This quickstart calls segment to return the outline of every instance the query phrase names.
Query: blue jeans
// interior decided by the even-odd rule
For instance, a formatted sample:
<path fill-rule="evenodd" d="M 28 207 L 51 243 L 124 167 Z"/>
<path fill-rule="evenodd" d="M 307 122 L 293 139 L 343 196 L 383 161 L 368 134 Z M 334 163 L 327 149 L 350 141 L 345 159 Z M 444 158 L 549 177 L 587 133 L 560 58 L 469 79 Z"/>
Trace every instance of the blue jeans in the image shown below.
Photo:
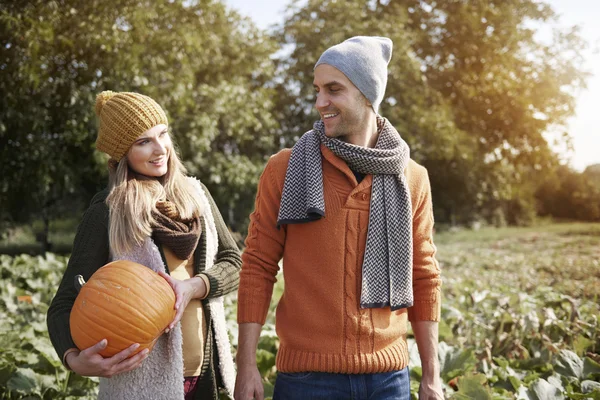
<path fill-rule="evenodd" d="M 408 367 L 402 370 L 384 373 L 364 374 L 341 374 L 317 372 L 284 373 L 278 372 L 274 390 L 273 400 L 410 400 L 410 392 L 409 371 Z"/>

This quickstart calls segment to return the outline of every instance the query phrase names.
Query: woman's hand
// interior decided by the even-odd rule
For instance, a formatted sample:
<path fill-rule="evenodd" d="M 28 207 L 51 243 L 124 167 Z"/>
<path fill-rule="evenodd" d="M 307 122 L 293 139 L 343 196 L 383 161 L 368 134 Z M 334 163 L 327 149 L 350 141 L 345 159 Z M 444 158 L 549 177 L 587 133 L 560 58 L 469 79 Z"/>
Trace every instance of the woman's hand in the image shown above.
<path fill-rule="evenodd" d="M 169 284 L 172 288 L 176 296 L 176 300 L 174 308 L 176 311 L 176 315 L 165 331 L 166 332 L 170 331 L 181 319 L 184 311 L 187 306 L 192 299 L 203 298 L 206 293 L 206 286 L 202 278 L 196 277 L 184 280 L 178 280 L 173 278 L 164 272 L 160 271 L 159 275 L 163 277 Z"/>
<path fill-rule="evenodd" d="M 92 346 L 84 350 L 67 354 L 65 361 L 74 372 L 82 376 L 92 376 L 109 378 L 117 374 L 133 370 L 140 366 L 143 360 L 147 357 L 149 350 L 145 349 L 137 354 L 129 358 L 136 350 L 140 346 L 137 343 L 120 352 L 109 358 L 105 358 L 98 353 L 107 346 L 107 340 L 105 339 Z"/>

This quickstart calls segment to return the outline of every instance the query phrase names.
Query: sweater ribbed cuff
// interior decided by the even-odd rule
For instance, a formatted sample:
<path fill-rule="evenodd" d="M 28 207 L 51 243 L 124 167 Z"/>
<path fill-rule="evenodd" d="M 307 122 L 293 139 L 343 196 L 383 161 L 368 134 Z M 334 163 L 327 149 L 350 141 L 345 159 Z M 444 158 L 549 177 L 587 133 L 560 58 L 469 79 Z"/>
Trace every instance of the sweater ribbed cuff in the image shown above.
<path fill-rule="evenodd" d="M 440 320 L 441 308 L 441 301 L 415 301 L 413 306 L 407 309 L 408 311 L 408 317 L 409 321 L 433 321 L 437 322 Z"/>
<path fill-rule="evenodd" d="M 202 273 L 200 274 L 198 274 L 195 276 L 200 278 L 204 281 L 206 288 L 206 290 L 205 295 L 199 300 L 203 300 L 207 298 L 210 293 L 211 285 L 210 280 L 208 276 Z"/>
<path fill-rule="evenodd" d="M 69 370 L 72 370 L 68 364 L 67 361 L 67 355 L 74 352 L 79 352 L 79 349 L 75 348 L 70 348 L 63 354 L 62 361 L 63 365 Z"/>
<path fill-rule="evenodd" d="M 244 297 L 242 295 L 238 300 L 238 312 L 237 314 L 238 324 L 247 323 L 257 323 L 263 325 L 265 324 L 269 308 L 270 303 L 269 299 L 255 299 L 251 302 L 242 298 Z"/>

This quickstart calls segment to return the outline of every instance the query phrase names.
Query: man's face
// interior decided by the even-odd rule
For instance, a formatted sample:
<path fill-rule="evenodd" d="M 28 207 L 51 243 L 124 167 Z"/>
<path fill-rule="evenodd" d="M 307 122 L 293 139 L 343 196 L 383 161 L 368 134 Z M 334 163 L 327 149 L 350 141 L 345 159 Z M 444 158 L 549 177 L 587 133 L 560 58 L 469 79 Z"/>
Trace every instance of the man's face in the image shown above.
<path fill-rule="evenodd" d="M 314 71 L 314 78 L 313 85 L 317 94 L 315 106 L 324 123 L 325 135 L 343 140 L 348 136 L 364 134 L 368 123 L 369 117 L 373 111 L 365 97 L 341 71 L 329 64 L 320 64 Z"/>

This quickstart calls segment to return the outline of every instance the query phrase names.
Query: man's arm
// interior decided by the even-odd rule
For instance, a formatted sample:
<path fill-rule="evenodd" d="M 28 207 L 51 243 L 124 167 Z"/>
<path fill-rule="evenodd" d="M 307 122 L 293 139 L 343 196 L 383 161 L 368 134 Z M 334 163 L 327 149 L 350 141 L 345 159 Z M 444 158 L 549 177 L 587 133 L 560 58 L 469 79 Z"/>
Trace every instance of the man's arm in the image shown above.
<path fill-rule="evenodd" d="M 281 193 L 287 159 L 280 156 L 281 152 L 269 160 L 260 178 L 257 191 L 254 210 L 250 217 L 247 237 L 245 242 L 246 246 L 242 255 L 242 266 L 238 294 L 238 306 L 237 315 L 239 324 L 248 323 L 257 323 L 261 325 L 265 323 L 271 300 L 273 288 L 279 268 L 279 262 L 282 257 L 286 234 L 286 227 L 277 228 L 277 219 L 281 198 Z"/>
<path fill-rule="evenodd" d="M 435 258 L 436 248 L 433 242 L 433 214 L 431 192 L 428 175 L 424 168 L 415 166 L 415 177 L 414 181 L 419 183 L 415 192 L 419 194 L 419 200 L 414 202 L 413 225 L 413 280 L 414 306 L 408 309 L 408 314 L 416 340 L 422 364 L 422 377 L 419 395 L 419 399 L 443 399 L 443 394 L 440 375 L 440 369 L 438 357 L 438 322 L 440 318 L 441 298 L 440 289 L 441 285 L 440 270 Z"/>
<path fill-rule="evenodd" d="M 288 161 L 279 153 L 269 161 L 260 179 L 257 192 L 254 212 L 250 216 L 250 223 L 246 240 L 246 247 L 242 256 L 242 268 L 238 293 L 238 321 L 239 327 L 237 359 L 238 370 L 234 395 L 235 400 L 263 399 L 263 384 L 256 362 L 256 352 L 262 326 L 266 319 L 281 258 L 285 241 L 285 227 L 277 229 L 277 219 L 285 170 Z"/>
<path fill-rule="evenodd" d="M 264 396 L 264 391 L 261 377 L 256 362 L 256 352 L 262 325 L 257 323 L 243 323 L 239 325 L 239 334 L 238 349 L 236 357 L 236 361 L 238 369 L 234 395 L 234 400 L 245 400 L 250 399 L 263 400 Z"/>
<path fill-rule="evenodd" d="M 430 321 L 415 321 L 411 323 L 421 360 L 422 370 L 422 376 L 419 394 L 419 399 L 443 399 L 443 395 L 440 376 L 440 366 L 438 356 L 438 322 Z"/>

